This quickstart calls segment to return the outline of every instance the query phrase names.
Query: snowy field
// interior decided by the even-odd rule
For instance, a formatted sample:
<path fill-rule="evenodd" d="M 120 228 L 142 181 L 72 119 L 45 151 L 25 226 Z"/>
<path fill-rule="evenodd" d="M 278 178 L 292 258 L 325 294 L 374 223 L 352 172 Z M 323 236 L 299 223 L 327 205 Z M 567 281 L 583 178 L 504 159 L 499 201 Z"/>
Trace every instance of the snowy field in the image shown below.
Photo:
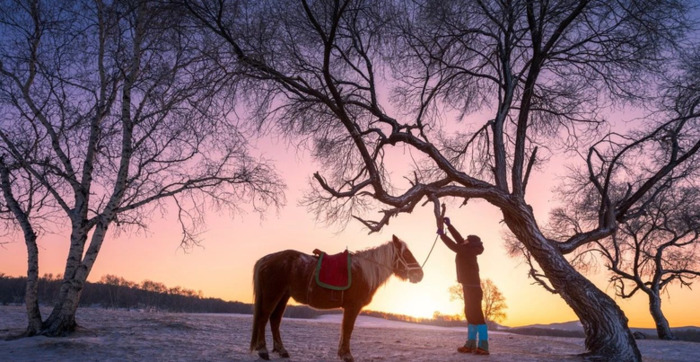
<path fill-rule="evenodd" d="M 21 332 L 27 323 L 23 307 L 0 305 L 0 361 L 254 361 L 259 359 L 248 351 L 252 319 L 250 315 L 222 314 L 182 314 L 112 310 L 93 308 L 79 309 L 77 319 L 81 327 L 77 333 L 65 338 L 37 337 L 6 341 L 5 337 Z M 351 349 L 357 361 L 473 361 L 486 359 L 490 361 L 548 361 L 581 360 L 574 355 L 584 352 L 583 339 L 526 336 L 500 332 L 490 332 L 491 356 L 460 355 L 455 349 L 464 341 L 466 328 L 446 328 L 417 325 L 359 316 L 351 341 Z M 282 338 L 291 355 L 290 361 L 336 361 L 340 315 L 331 315 L 315 320 L 283 319 Z M 645 361 L 700 361 L 700 343 L 639 340 L 638 344 Z M 268 328 L 268 347 L 271 351 L 271 339 Z M 270 354 L 273 360 L 284 360 L 274 354 Z"/>

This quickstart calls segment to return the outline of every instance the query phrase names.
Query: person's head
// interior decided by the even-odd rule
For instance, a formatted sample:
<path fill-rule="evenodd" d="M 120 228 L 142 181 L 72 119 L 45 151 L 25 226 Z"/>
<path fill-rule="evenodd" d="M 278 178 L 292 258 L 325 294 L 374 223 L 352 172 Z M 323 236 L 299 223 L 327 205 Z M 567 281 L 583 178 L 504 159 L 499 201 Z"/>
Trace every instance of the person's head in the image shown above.
<path fill-rule="evenodd" d="M 474 235 L 468 235 L 466 239 L 465 243 L 471 243 L 469 242 L 476 243 L 481 243 L 481 239 L 478 236 Z"/>

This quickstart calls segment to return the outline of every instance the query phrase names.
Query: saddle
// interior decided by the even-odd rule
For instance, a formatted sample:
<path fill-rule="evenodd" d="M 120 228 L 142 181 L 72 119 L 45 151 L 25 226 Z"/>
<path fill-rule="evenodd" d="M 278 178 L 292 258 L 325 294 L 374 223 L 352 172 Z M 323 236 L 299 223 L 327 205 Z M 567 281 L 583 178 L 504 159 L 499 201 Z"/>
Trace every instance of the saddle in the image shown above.
<path fill-rule="evenodd" d="M 351 285 L 352 280 L 351 275 L 351 254 L 346 250 L 338 254 L 330 255 L 315 248 L 314 253 L 319 256 L 314 275 L 316 283 L 320 286 L 329 289 L 342 291 L 348 289 Z"/>

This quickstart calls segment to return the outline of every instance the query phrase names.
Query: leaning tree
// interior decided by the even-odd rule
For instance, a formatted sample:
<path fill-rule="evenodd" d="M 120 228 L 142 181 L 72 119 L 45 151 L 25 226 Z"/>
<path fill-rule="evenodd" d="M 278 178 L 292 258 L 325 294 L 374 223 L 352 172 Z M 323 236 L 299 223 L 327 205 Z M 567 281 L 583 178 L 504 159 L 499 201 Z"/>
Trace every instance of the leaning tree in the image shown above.
<path fill-rule="evenodd" d="M 243 203 L 258 209 L 283 202 L 283 184 L 269 164 L 249 156 L 242 126 L 234 115 L 230 97 L 235 94 L 236 74 L 219 67 L 218 45 L 203 35 L 187 31 L 182 9 L 160 1 L 136 0 L 103 1 L 99 0 L 72 1 L 4 0 L 0 3 L 0 111 L 0 170 L 4 215 L 14 214 L 14 225 L 23 232 L 29 253 L 27 304 L 29 323 L 26 334 L 63 335 L 76 327 L 75 315 L 83 287 L 111 228 L 118 230 L 146 228 L 151 215 L 173 210 L 183 231 L 182 246 L 198 243 L 197 234 L 205 211 L 214 207 L 235 211 Z M 38 273 L 38 251 L 36 244 L 43 228 L 69 226 L 68 254 L 60 290 L 50 316 L 43 321 L 36 302 L 36 284 Z"/>
<path fill-rule="evenodd" d="M 681 149 L 683 155 L 666 156 L 659 169 L 647 170 L 641 182 L 632 183 L 623 200 L 612 200 L 608 194 L 611 185 L 602 185 L 595 201 L 599 206 L 598 223 L 566 239 L 547 239 L 525 197 L 529 178 L 554 152 L 587 147 L 597 156 L 595 137 L 609 129 L 604 115 L 613 105 L 644 101 L 656 94 L 655 85 L 684 30 L 685 10 L 681 1 L 524 1 L 437 0 L 379 2 L 356 0 L 197 1 L 181 0 L 202 26 L 226 41 L 237 70 L 253 81 L 249 96 L 257 106 L 253 114 L 263 121 L 273 121 L 281 131 L 304 140 L 324 166 L 305 202 L 319 217 L 334 221 L 360 220 L 371 232 L 379 231 L 395 216 L 413 211 L 416 206 L 432 199 L 438 219 L 440 198 L 483 199 L 501 209 L 504 222 L 538 264 L 554 289 L 576 313 L 584 326 L 588 355 L 607 359 L 638 360 L 642 358 L 627 325 L 627 318 L 613 300 L 578 272 L 565 256 L 581 247 L 611 235 L 645 195 L 652 193 L 660 174 L 668 173 L 696 153 L 698 139 L 681 127 L 675 135 L 690 146 Z M 398 146 L 411 158 L 398 167 L 392 161 Z M 368 217 L 369 213 L 381 209 L 378 218 Z M 413 164 L 408 172 L 401 168 Z"/>

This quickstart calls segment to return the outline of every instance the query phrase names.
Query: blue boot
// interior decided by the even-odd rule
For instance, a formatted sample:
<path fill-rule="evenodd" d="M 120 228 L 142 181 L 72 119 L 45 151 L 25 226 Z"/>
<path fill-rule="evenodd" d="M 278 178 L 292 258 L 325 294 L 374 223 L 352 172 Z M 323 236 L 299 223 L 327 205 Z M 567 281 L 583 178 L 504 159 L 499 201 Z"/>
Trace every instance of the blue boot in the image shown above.
<path fill-rule="evenodd" d="M 477 340 L 467 340 L 463 346 L 458 347 L 457 351 L 460 353 L 472 353 L 476 351 L 477 350 L 476 341 Z"/>
<path fill-rule="evenodd" d="M 477 325 L 472 324 L 468 324 L 468 337 L 466 343 L 462 346 L 457 349 L 459 353 L 473 353 L 477 348 L 476 344 L 477 332 Z"/>
<path fill-rule="evenodd" d="M 474 353 L 480 355 L 489 355 L 488 331 L 487 324 L 481 324 L 476 326 L 476 329 L 478 333 L 478 345 Z"/>

